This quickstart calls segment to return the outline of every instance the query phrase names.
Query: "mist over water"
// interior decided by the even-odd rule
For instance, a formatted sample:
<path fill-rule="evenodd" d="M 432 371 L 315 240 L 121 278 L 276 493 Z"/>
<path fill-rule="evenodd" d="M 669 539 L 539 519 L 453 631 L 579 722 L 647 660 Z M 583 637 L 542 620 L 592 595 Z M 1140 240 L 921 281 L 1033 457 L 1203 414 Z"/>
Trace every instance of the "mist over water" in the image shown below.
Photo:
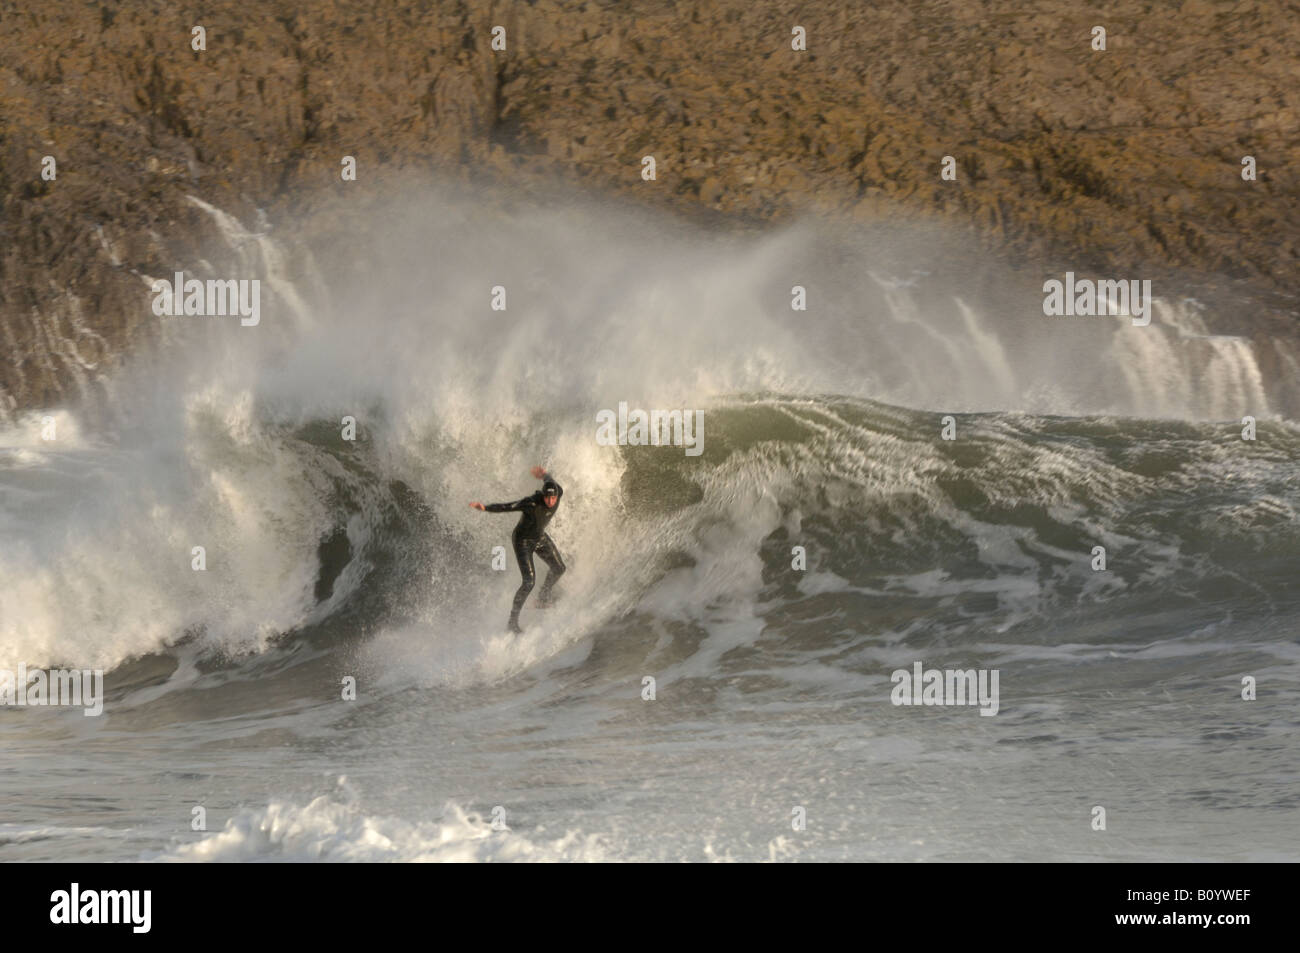
<path fill-rule="evenodd" d="M 510 210 L 435 191 L 375 212 L 309 248 L 290 223 L 244 223 L 204 203 L 223 239 L 187 276 L 262 278 L 262 323 L 241 328 L 238 317 L 167 317 L 163 357 L 140 357 L 110 383 L 108 407 L 54 414 L 59 439 L 41 441 L 39 412 L 0 434 L 0 668 L 34 665 L 109 669 L 109 704 L 102 720 L 0 711 L 9 759 L 61 740 L 79 744 L 106 781 L 181 773 L 231 826 L 204 839 L 115 806 L 143 834 L 103 844 L 104 856 L 192 859 L 711 859 L 1024 857 L 1060 849 L 1091 857 L 1260 855 L 1297 846 L 1277 826 L 1290 802 L 1276 772 L 1297 767 L 1276 712 L 1231 707 L 1243 672 L 1297 695 L 1293 572 L 1300 549 L 1300 428 L 1287 414 L 1286 382 L 1266 380 L 1256 342 L 1207 334 L 1199 305 L 1160 288 L 1149 328 L 1121 316 L 1046 318 L 1033 281 L 955 268 L 941 242 L 806 223 L 760 237 L 720 235 L 597 204 Z M 523 637 L 503 631 L 517 571 L 491 571 L 492 547 L 508 545 L 513 518 L 472 512 L 467 502 L 515 500 L 535 489 L 527 468 L 546 463 L 566 489 L 552 532 L 569 567 L 556 609 L 525 608 Z M 1104 762 L 1112 795 L 1149 821 L 1150 841 L 1087 842 L 1045 808 L 1013 821 L 1003 802 L 1011 781 L 1097 799 L 1086 778 Z M 915 662 L 1004 668 L 1004 711 L 994 720 L 951 709 L 901 714 L 889 701 L 889 671 Z M 595 441 L 596 413 L 619 406 L 704 411 L 702 457 L 671 447 L 602 447 Z M 80 826 L 14 791 L 34 820 L 0 836 L 36 857 L 84 847 Z M 969 772 L 1001 846 L 936 833 L 956 811 L 954 772 Z M 801 843 L 789 838 L 792 797 L 842 813 Z M 1188 801 L 1171 819 L 1139 781 L 1145 764 Z M 1192 846 L 1179 838 L 1222 809 L 1250 821 Z M 1220 739 L 1170 734 L 1194 712 L 1239 725 Z M 509 847 L 483 821 L 496 798 L 522 814 Z M 1193 742 L 1214 748 L 1218 763 L 1195 778 L 1181 766 Z M 343 675 L 362 686 L 357 703 L 337 702 Z M 1105 545 L 1113 570 L 1091 571 L 1092 546 Z M 1258 442 L 1240 441 L 1244 415 L 1260 420 Z M 808 549 L 808 572 L 789 570 L 793 545 Z M 661 701 L 640 700 L 643 676 L 655 676 Z M 807 289 L 808 311 L 790 310 L 792 286 Z M 946 414 L 956 415 L 957 441 L 938 439 Z M 191 570 L 192 546 L 205 547 L 207 571 Z M 1252 777 L 1251 794 L 1211 780 Z M 357 441 L 340 439 L 344 416 L 357 419 Z M 507 310 L 491 310 L 493 287 L 505 288 Z"/>

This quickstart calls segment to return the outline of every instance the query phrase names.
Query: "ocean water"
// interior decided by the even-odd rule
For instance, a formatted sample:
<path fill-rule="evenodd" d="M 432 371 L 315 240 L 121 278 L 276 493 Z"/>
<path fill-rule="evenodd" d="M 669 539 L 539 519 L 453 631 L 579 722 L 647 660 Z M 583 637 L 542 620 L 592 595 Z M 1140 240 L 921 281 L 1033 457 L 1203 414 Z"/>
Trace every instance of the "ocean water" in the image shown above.
<path fill-rule="evenodd" d="M 28 413 L 0 429 L 0 665 L 104 669 L 105 710 L 0 707 L 0 860 L 359 861 L 1295 860 L 1300 854 L 1300 586 L 1300 427 L 1260 368 L 1257 341 L 1207 334 L 1200 306 L 1165 292 L 1145 329 L 1125 317 L 1045 318 L 1037 305 L 940 278 L 924 259 L 899 264 L 879 246 L 805 225 L 761 237 L 727 238 L 579 207 L 494 214 L 443 193 L 366 222 L 355 247 L 316 247 L 286 226 L 253 228 L 204 203 L 223 240 L 190 274 L 263 279 L 263 322 L 247 329 L 235 318 L 166 318 L 164 355 L 128 364 L 94 407 Z M 520 638 L 503 631 L 518 573 L 491 565 L 515 521 L 466 506 L 530 494 L 535 463 L 548 464 L 567 491 L 551 532 L 569 567 L 555 608 L 525 607 Z M 598 444 L 596 413 L 619 406 L 703 411 L 703 450 Z M 998 707 L 894 705 L 892 673 L 921 667 L 998 672 Z M 808 289 L 809 311 L 790 310 L 793 285 Z M 1244 415 L 1257 418 L 1257 440 L 1240 439 Z M 493 286 L 506 288 L 507 310 L 489 308 Z M 342 440 L 343 417 L 356 418 L 357 440 Z M 206 570 L 192 570 L 192 547 L 204 546 Z"/>

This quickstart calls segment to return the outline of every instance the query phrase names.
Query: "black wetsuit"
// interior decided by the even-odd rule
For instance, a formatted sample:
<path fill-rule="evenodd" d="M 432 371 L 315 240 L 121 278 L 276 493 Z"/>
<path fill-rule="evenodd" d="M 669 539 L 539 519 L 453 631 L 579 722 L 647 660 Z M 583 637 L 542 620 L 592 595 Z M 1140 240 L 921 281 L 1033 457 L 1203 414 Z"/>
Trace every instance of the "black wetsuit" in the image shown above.
<path fill-rule="evenodd" d="M 519 614 L 535 583 L 535 572 L 532 559 L 534 552 L 548 565 L 549 571 L 538 598 L 544 602 L 549 598 L 553 586 L 566 569 L 553 542 L 545 530 L 558 509 L 564 490 L 548 475 L 544 478 L 555 486 L 557 498 L 555 507 L 548 509 L 543 498 L 543 490 L 515 502 L 485 505 L 485 511 L 494 513 L 520 511 L 522 516 L 513 533 L 513 544 L 521 575 L 521 584 L 515 595 L 509 625 L 512 631 L 519 632 Z"/>

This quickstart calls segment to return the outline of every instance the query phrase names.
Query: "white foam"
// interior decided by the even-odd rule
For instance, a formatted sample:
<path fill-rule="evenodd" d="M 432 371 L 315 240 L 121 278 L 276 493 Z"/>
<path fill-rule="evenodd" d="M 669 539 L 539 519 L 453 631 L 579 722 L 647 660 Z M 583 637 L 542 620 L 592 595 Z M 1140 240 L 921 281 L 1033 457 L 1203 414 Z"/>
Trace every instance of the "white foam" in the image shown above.
<path fill-rule="evenodd" d="M 421 862 L 444 863 L 515 862 L 601 862 L 610 859 L 599 838 L 571 831 L 555 838 L 509 830 L 494 830 L 490 821 L 449 801 L 439 820 L 417 821 L 366 814 L 354 800 L 321 795 L 304 805 L 275 800 L 262 809 L 243 809 L 227 823 L 222 831 L 144 860 L 183 862 Z"/>

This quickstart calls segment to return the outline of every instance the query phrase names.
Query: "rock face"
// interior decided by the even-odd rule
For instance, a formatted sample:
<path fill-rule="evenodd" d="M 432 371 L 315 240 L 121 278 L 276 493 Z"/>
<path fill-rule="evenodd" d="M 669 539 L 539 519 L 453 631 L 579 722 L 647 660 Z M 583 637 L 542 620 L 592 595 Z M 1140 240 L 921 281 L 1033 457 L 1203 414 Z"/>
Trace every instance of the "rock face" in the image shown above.
<path fill-rule="evenodd" d="M 1265 335 L 1294 333 L 1300 233 L 1300 85 L 1300 9 L 1274 0 L 1118 2 L 1097 13 L 1063 0 L 1020 4 L 982 0 L 824 0 L 815 5 L 745 0 L 473 3 L 438 0 L 209 2 L 196 20 L 166 0 L 90 3 L 79 0 L 0 0 L 0 335 L 0 413 L 84 399 L 123 355 L 152 345 L 157 332 L 139 275 L 167 275 L 190 264 L 210 237 L 209 222 L 187 194 L 251 217 L 256 208 L 328 229 L 332 210 L 430 171 L 527 190 L 557 180 L 747 227 L 808 212 L 871 222 L 933 219 L 969 230 L 990 253 L 1043 270 L 1094 268 L 1114 276 L 1177 276 L 1189 292 L 1235 301 L 1214 315 L 1219 330 Z M 338 175 L 343 155 L 356 155 L 361 175 L 346 193 Z M 1255 157 L 1258 180 L 1242 180 L 1242 157 Z M 657 181 L 639 176 L 645 154 L 656 159 Z M 492 27 L 505 27 L 506 51 L 492 50 Z M 956 182 L 939 176 L 945 155 L 955 158 Z M 806 29 L 807 51 L 790 48 L 795 26 Z M 57 179 L 41 179 L 43 156 L 57 161 Z M 191 29 L 206 30 L 206 51 L 191 49 Z M 1093 50 L 1093 27 L 1106 28 L 1106 50 Z"/>

